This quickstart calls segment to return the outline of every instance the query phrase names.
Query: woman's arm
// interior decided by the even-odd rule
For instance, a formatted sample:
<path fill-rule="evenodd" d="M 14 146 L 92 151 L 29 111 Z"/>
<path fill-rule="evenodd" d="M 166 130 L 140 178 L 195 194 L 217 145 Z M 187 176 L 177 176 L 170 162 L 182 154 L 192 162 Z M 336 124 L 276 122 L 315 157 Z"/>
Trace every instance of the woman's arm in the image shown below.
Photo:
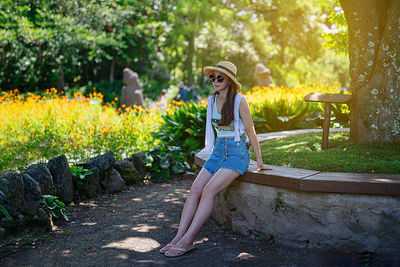
<path fill-rule="evenodd" d="M 262 158 L 261 153 L 259 142 L 255 131 L 253 121 L 251 115 L 250 108 L 246 98 L 244 97 L 243 97 L 240 103 L 239 109 L 239 113 L 247 134 L 248 136 L 254 152 L 256 156 L 257 166 L 257 170 L 271 170 L 274 168 L 271 168 L 264 166 Z"/>

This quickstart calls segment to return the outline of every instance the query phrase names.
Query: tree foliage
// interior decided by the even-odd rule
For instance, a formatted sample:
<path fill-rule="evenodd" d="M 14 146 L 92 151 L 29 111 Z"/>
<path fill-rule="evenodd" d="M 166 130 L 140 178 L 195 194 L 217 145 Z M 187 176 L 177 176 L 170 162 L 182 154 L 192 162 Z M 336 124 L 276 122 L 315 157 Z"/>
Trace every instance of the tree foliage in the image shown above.
<path fill-rule="evenodd" d="M 65 81 L 72 85 L 100 79 L 109 76 L 111 62 L 116 61 L 121 67 L 128 65 L 142 72 L 147 67 L 146 62 L 155 49 L 154 44 L 157 39 L 157 30 L 160 31 L 161 25 L 156 19 L 149 3 L 142 1 L 125 0 L 115 1 L 90 1 L 72 0 L 68 1 L 56 0 L 45 1 L 41 0 L 32 1 L 24 0 L 20 1 L 2 0 L 1 4 L 0 19 L 0 40 L 2 65 L 0 69 L 2 89 L 41 89 L 58 84 L 62 86 Z"/>
<path fill-rule="evenodd" d="M 271 69 L 273 78 L 276 84 L 290 86 L 303 82 L 319 79 L 320 69 L 328 62 L 335 62 L 325 74 L 329 80 L 347 84 L 346 63 L 342 58 L 333 56 L 322 47 L 324 25 L 333 25 L 328 16 L 337 4 L 335 0 L 326 1 L 316 0 L 245 0 L 201 0 L 197 1 L 181 0 L 96 0 L 87 1 L 79 0 L 33 0 L 0 0 L 0 89 L 5 90 L 18 88 L 22 91 L 42 90 L 50 87 L 69 88 L 103 80 L 120 79 L 123 67 L 129 67 L 139 73 L 149 90 L 182 80 L 186 82 L 195 81 L 203 86 L 202 67 L 224 59 L 234 62 L 239 68 L 238 76 L 245 88 L 255 85 L 254 70 L 256 64 L 261 62 Z"/>

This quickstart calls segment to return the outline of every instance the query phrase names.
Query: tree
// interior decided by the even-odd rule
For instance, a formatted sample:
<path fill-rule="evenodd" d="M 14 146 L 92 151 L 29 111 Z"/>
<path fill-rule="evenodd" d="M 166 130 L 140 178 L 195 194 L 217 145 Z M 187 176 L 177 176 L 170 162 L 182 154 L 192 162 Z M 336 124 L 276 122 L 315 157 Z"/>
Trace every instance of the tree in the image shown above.
<path fill-rule="evenodd" d="M 69 86 L 83 85 L 91 81 L 96 81 L 108 79 L 112 82 L 116 66 L 122 68 L 128 66 L 141 74 L 153 66 L 149 59 L 157 48 L 159 31 L 163 25 L 154 18 L 162 12 L 152 10 L 159 1 L 155 0 L 138 1 L 134 0 L 99 0 L 93 1 L 71 0 L 67 1 L 57 0 L 42 1 L 18 0 L 20 1 L 0 0 L 0 56 L 1 60 L 0 71 L 0 90 L 8 90 L 17 88 L 21 91 L 32 91 L 56 86 L 61 89 L 65 84 Z"/>
<path fill-rule="evenodd" d="M 400 33 L 400 0 L 361 0 L 357 1 L 347 0 L 340 0 L 348 24 L 349 34 L 349 50 L 352 99 L 350 121 L 350 131 L 351 139 L 358 142 L 400 141 Z"/>

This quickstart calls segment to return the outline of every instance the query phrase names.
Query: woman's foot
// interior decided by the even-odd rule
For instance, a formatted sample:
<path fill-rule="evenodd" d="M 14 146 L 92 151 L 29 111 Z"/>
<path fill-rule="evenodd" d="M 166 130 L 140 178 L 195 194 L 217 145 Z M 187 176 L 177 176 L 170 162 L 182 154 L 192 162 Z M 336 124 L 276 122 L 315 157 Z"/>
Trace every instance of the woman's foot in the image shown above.
<path fill-rule="evenodd" d="M 175 244 L 170 243 L 168 244 L 159 250 L 159 252 L 163 254 L 173 247 Z"/>
<path fill-rule="evenodd" d="M 183 242 L 178 242 L 176 245 L 172 246 L 169 250 L 165 252 L 165 256 L 170 257 L 177 257 L 182 255 L 194 249 L 193 243 L 185 244 L 181 243 Z"/>

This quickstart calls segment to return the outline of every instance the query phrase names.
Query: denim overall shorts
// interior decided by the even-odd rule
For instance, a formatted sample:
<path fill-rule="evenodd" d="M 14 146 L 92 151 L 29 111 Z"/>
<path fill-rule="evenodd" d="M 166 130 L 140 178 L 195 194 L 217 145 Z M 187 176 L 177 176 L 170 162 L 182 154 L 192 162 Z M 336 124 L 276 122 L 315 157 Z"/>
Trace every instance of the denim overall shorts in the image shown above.
<path fill-rule="evenodd" d="M 246 138 L 244 134 L 240 139 L 240 141 L 235 142 L 233 137 L 217 137 L 215 140 L 213 152 L 209 158 L 205 163 L 203 167 L 213 175 L 221 168 L 224 169 L 229 169 L 237 172 L 243 175 L 247 170 L 250 162 L 249 151 L 246 144 Z"/>

